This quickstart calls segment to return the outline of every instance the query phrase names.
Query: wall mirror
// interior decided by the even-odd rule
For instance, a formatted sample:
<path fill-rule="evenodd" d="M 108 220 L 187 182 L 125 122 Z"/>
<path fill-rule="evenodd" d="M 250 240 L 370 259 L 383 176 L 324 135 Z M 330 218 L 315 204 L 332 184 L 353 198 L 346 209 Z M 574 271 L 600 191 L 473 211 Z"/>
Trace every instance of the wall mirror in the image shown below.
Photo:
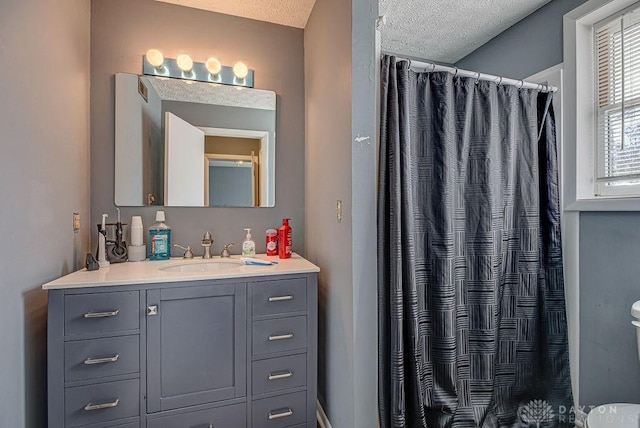
<path fill-rule="evenodd" d="M 270 91 L 167 78 L 118 73 L 116 77 L 115 146 L 115 204 L 119 206 L 180 206 L 273 207 L 275 203 L 275 148 L 276 94 Z"/>

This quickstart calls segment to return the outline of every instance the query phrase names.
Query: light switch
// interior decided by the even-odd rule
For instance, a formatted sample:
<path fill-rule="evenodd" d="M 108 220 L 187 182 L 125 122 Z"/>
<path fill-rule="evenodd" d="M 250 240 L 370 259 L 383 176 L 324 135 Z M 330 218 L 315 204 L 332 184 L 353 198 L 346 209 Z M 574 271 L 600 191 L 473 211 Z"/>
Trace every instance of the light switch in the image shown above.
<path fill-rule="evenodd" d="M 341 200 L 337 200 L 336 209 L 336 214 L 337 222 L 340 223 L 342 219 L 342 202 Z"/>
<path fill-rule="evenodd" d="M 78 232 L 80 228 L 80 215 L 78 212 L 74 212 L 73 215 L 73 230 L 74 232 Z"/>

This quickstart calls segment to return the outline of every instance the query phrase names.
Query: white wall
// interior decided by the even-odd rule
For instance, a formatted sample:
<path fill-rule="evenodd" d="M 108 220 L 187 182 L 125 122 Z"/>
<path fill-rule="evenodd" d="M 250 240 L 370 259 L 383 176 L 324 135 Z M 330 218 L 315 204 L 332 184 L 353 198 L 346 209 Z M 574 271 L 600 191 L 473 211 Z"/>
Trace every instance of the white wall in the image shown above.
<path fill-rule="evenodd" d="M 46 427 L 46 293 L 40 290 L 42 284 L 72 270 L 88 249 L 89 205 L 88 139 L 89 129 L 89 45 L 90 3 L 85 0 L 0 0 L 0 140 L 2 147 L 0 163 L 0 343 L 2 347 L 0 362 L 0 427 Z M 79 211 L 84 221 L 83 229 L 75 235 L 72 230 L 72 214 Z"/>

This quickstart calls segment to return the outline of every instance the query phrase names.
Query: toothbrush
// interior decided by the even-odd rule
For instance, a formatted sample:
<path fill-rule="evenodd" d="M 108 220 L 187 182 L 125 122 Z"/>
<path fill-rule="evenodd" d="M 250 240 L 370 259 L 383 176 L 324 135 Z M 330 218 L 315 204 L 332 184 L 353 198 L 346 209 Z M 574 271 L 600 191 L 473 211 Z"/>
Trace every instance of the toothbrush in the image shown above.
<path fill-rule="evenodd" d="M 106 256 L 106 218 L 109 216 L 106 214 L 102 214 L 102 220 L 101 229 L 99 235 L 98 260 L 100 268 L 107 267 L 111 264 L 107 261 Z"/>
<path fill-rule="evenodd" d="M 241 257 L 240 260 L 243 264 L 248 265 L 269 266 L 277 264 L 279 262 L 274 261 L 264 260 L 255 258 L 245 257 Z"/>

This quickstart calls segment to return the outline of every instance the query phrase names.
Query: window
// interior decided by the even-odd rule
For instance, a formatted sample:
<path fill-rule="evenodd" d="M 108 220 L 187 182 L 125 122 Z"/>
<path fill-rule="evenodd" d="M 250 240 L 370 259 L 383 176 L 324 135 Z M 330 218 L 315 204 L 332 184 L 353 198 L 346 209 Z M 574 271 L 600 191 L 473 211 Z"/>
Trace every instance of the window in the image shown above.
<path fill-rule="evenodd" d="M 563 208 L 567 211 L 640 211 L 640 0 L 589 0 L 565 15 L 563 19 L 564 33 L 563 54 L 564 58 L 563 97 L 563 110 L 562 167 Z"/>
<path fill-rule="evenodd" d="M 637 9 L 605 20 L 594 27 L 596 101 L 596 163 L 595 196 L 640 195 L 640 10 Z"/>

